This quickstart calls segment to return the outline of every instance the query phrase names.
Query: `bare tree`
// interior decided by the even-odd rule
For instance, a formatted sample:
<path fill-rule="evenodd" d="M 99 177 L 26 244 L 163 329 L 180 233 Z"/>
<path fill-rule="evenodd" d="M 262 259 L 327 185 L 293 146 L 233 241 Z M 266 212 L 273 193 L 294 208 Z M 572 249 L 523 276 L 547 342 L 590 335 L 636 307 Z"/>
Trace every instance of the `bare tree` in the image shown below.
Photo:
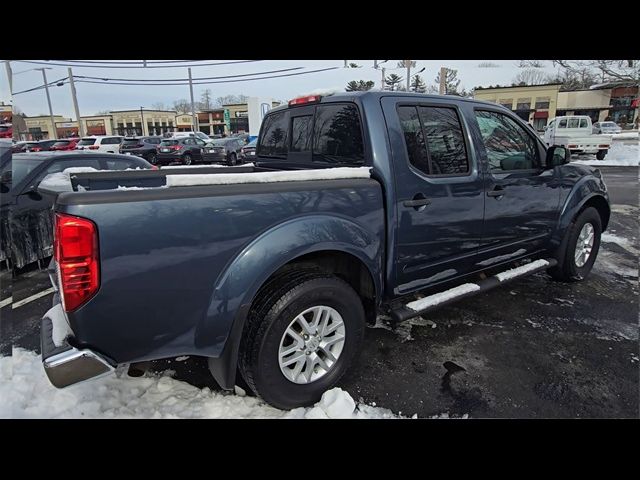
<path fill-rule="evenodd" d="M 162 102 L 154 102 L 156 103 L 152 103 L 151 108 L 155 110 L 160 110 L 160 111 L 164 110 L 168 110 L 167 106 Z"/>
<path fill-rule="evenodd" d="M 519 68 L 524 68 L 528 69 L 533 68 L 544 68 L 544 62 L 543 62 L 539 60 L 520 60 L 519 64 L 518 65 Z"/>
<path fill-rule="evenodd" d="M 479 68 L 499 68 L 502 67 L 498 64 L 492 62 L 486 61 L 485 62 L 481 62 L 476 66 Z"/>
<path fill-rule="evenodd" d="M 547 80 L 547 76 L 544 71 L 534 68 L 527 68 L 517 74 L 514 78 L 512 82 L 515 85 L 535 85 L 543 83 Z"/>
<path fill-rule="evenodd" d="M 199 103 L 199 108 L 202 110 L 210 110 L 212 106 L 211 103 L 211 91 L 210 89 L 206 89 L 202 92 L 201 96 L 201 100 Z"/>
<path fill-rule="evenodd" d="M 188 100 L 184 99 L 180 99 L 178 100 L 174 100 L 172 105 L 174 110 L 179 113 L 182 114 L 190 113 L 191 109 L 191 104 Z"/>
<path fill-rule="evenodd" d="M 604 82 L 611 81 L 617 81 L 632 82 L 640 85 L 640 60 L 553 60 L 553 64 L 561 67 L 567 71 L 580 76 L 586 72 L 597 75 L 600 81 Z"/>
<path fill-rule="evenodd" d="M 397 63 L 397 67 L 400 68 L 404 68 L 406 69 L 408 67 L 415 68 L 416 66 L 416 61 L 410 60 L 402 60 Z"/>

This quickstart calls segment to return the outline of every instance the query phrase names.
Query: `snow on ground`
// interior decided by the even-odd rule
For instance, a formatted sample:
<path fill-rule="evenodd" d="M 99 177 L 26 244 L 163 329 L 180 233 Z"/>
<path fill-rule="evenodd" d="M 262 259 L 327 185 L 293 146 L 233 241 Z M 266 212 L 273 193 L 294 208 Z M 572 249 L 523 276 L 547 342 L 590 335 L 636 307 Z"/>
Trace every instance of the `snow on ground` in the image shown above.
<path fill-rule="evenodd" d="M 612 139 L 617 140 L 638 140 L 639 138 L 639 132 L 637 131 L 628 131 L 630 132 L 625 132 L 617 134 L 612 134 Z"/>
<path fill-rule="evenodd" d="M 321 400 L 313 407 L 284 411 L 271 407 L 256 397 L 240 396 L 225 392 L 214 392 L 207 388 L 201 389 L 184 382 L 176 380 L 165 374 L 153 376 L 135 377 L 110 375 L 63 389 L 57 389 L 50 384 L 44 372 L 39 354 L 18 348 L 13 350 L 13 357 L 0 357 L 0 418 L 296 418 L 402 418 L 388 410 L 363 404 L 357 404 L 348 393 L 337 387 L 324 393 Z"/>
<path fill-rule="evenodd" d="M 583 156 L 579 156 L 578 159 L 571 163 L 595 166 L 638 166 L 640 158 L 640 145 L 636 144 L 626 144 L 614 142 L 604 160 L 596 160 L 595 155 Z"/>

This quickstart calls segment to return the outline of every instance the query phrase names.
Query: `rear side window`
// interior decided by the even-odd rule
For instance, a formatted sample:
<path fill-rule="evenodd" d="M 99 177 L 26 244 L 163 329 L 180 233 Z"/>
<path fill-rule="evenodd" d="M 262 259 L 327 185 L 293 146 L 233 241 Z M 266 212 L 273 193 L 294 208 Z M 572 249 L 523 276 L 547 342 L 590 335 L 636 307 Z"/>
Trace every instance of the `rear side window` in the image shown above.
<path fill-rule="evenodd" d="M 399 119 L 403 130 L 408 157 L 410 164 L 427 175 L 429 174 L 429 166 L 424 138 L 417 109 L 415 106 L 402 106 L 398 108 Z"/>
<path fill-rule="evenodd" d="M 262 156 L 285 157 L 288 151 L 288 127 L 289 111 L 283 111 L 267 116 L 263 127 L 263 134 L 261 135 L 258 155 Z"/>
<path fill-rule="evenodd" d="M 580 119 L 580 128 L 588 128 L 588 123 L 587 119 Z"/>
<path fill-rule="evenodd" d="M 455 109 L 451 108 L 431 107 L 419 107 L 419 111 L 430 161 L 430 175 L 457 175 L 466 174 L 469 170 L 469 164 L 461 124 Z"/>
<path fill-rule="evenodd" d="M 180 142 L 177 140 L 163 140 L 161 143 L 162 146 L 167 146 L 176 145 Z"/>
<path fill-rule="evenodd" d="M 316 108 L 313 141 L 313 160 L 339 163 L 364 164 L 364 156 L 362 134 L 358 112 L 355 105 L 330 105 L 321 105 Z"/>
<path fill-rule="evenodd" d="M 577 118 L 570 118 L 568 121 L 568 127 L 566 128 L 579 128 L 579 119 Z"/>
<path fill-rule="evenodd" d="M 84 138 L 80 140 L 77 145 L 80 146 L 87 146 L 94 145 L 96 141 L 96 139 L 92 138 Z"/>

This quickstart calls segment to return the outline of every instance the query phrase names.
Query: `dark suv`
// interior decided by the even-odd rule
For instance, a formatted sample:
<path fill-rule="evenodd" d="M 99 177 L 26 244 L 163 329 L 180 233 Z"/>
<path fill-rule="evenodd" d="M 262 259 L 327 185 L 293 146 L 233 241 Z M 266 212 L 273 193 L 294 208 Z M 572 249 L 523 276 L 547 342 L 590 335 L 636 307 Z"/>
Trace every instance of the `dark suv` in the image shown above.
<path fill-rule="evenodd" d="M 142 136 L 138 137 L 126 137 L 120 145 L 120 154 L 133 155 L 143 158 L 152 164 L 156 164 L 157 148 L 163 140 L 163 138 L 159 136 Z"/>
<path fill-rule="evenodd" d="M 204 160 L 203 153 L 205 142 L 195 137 L 184 137 L 182 138 L 175 138 L 163 139 L 157 149 L 156 163 L 160 165 L 166 165 L 177 162 L 188 166 L 194 162 L 201 162 Z"/>
<path fill-rule="evenodd" d="M 240 157 L 241 159 L 241 150 L 244 143 L 241 139 L 235 138 L 223 138 L 219 139 L 215 139 L 207 145 L 205 157 L 207 161 L 225 163 L 229 165 L 236 165 Z"/>

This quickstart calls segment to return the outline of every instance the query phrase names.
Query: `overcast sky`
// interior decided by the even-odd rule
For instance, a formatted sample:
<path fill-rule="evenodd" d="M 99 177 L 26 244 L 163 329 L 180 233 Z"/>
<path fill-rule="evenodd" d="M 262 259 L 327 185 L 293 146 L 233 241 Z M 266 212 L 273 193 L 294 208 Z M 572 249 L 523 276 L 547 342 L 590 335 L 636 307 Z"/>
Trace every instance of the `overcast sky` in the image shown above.
<path fill-rule="evenodd" d="M 374 80 L 378 89 L 381 79 L 381 71 L 373 69 L 373 60 L 349 60 L 363 66 L 358 69 L 345 69 L 343 60 L 270 60 L 229 65 L 201 66 L 192 68 L 193 78 L 244 74 L 300 67 L 304 70 L 280 73 L 293 73 L 330 67 L 341 67 L 335 70 L 288 77 L 229 83 L 221 83 L 206 85 L 194 85 L 194 97 L 197 102 L 204 89 L 210 89 L 213 98 L 231 94 L 269 97 L 279 100 L 287 100 L 315 90 L 343 89 L 350 80 Z M 169 106 L 177 99 L 189 99 L 189 85 L 167 86 L 141 86 L 76 83 L 79 107 L 81 116 L 94 114 L 99 111 L 150 108 L 155 102 L 162 102 Z M 467 89 L 494 84 L 509 84 L 520 71 L 517 60 L 458 60 L 444 61 L 418 60 L 415 71 L 427 67 L 421 75 L 427 85 L 433 84 L 440 66 L 456 69 L 462 86 Z M 183 67 L 161 68 L 92 68 L 74 67 L 74 76 L 81 75 L 104 78 L 145 79 L 188 78 L 187 69 Z M 13 91 L 17 92 L 42 85 L 42 72 L 29 69 L 45 66 L 13 60 Z M 45 91 L 41 89 L 13 96 L 14 105 L 30 117 L 48 113 Z M 54 114 L 75 119 L 69 85 L 49 87 Z M 67 68 L 62 66 L 53 66 L 46 72 L 48 82 L 67 77 Z M 0 100 L 9 103 L 7 76 L 4 67 L 0 75 Z M 390 60 L 384 66 L 388 68 L 386 73 L 396 73 L 403 77 L 407 74 L 405 69 L 393 70 L 399 60 Z M 483 68 L 478 65 L 487 62 L 496 66 Z M 553 73 L 553 67 L 547 62 L 546 72 Z M 213 60 L 201 63 L 217 62 Z"/>

